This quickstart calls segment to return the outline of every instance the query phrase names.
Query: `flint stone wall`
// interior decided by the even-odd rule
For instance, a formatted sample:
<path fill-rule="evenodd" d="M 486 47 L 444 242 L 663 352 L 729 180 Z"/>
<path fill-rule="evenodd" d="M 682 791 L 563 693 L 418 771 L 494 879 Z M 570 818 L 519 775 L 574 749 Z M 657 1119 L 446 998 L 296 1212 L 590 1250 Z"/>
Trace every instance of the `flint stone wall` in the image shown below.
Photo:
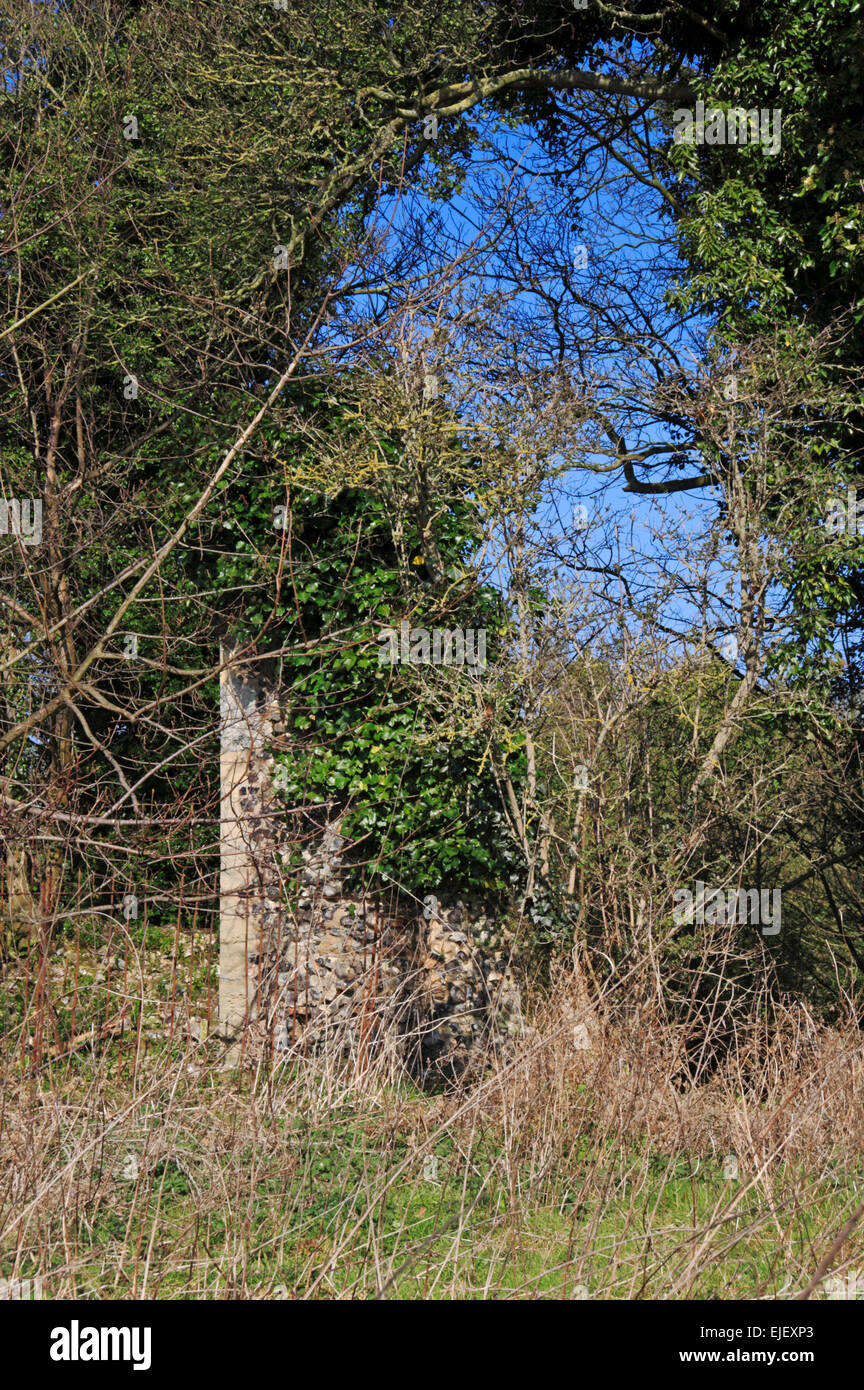
<path fill-rule="evenodd" d="M 393 893 L 350 894 L 342 882 L 345 845 L 338 822 L 326 826 L 306 844 L 298 867 L 296 846 L 289 842 L 284 812 L 272 786 L 274 759 L 270 748 L 280 732 L 279 691 L 258 668 L 236 664 L 223 652 L 221 776 L 220 1029 L 249 1048 L 267 1047 L 285 1055 L 335 1043 L 363 1056 L 394 1042 L 407 1066 L 425 1081 L 459 1075 L 524 1029 L 513 949 L 499 939 L 499 927 L 476 898 L 441 898 L 433 891 L 409 907 Z"/>

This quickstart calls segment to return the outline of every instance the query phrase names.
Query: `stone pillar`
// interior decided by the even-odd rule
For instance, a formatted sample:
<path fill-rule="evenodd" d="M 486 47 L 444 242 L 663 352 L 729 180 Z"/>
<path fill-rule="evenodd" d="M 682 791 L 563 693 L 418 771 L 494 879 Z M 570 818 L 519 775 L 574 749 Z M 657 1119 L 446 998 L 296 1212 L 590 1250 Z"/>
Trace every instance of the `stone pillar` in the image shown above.
<path fill-rule="evenodd" d="M 262 858 L 268 858 L 269 844 L 262 844 L 261 822 L 265 822 L 264 840 L 268 828 L 269 776 L 266 750 L 272 733 L 273 701 L 253 664 L 234 662 L 229 647 L 220 648 L 220 779 L 221 783 L 220 848 L 219 1031 L 232 1039 L 256 1016 L 258 976 L 257 964 L 264 945 L 259 939 L 266 923 L 261 900 L 267 895 L 262 876 Z"/>
<path fill-rule="evenodd" d="M 298 840 L 272 787 L 273 743 L 281 728 L 277 687 L 262 664 L 222 646 L 220 682 L 221 871 L 220 884 L 219 1032 L 231 1044 L 225 1061 L 234 1063 L 247 1025 L 255 1024 L 247 1044 L 287 1052 L 299 1041 L 303 1049 L 320 1048 L 333 1036 L 355 1053 L 361 1069 L 388 1034 L 425 1080 L 448 1079 L 488 1056 L 490 1048 L 523 1031 L 520 997 L 506 934 L 487 918 L 480 899 L 442 907 L 434 894 L 426 895 L 422 922 L 417 923 L 415 903 L 398 905 L 388 890 L 362 895 L 347 893 L 342 880 L 343 841 L 338 817 Z M 298 892 L 286 894 L 283 873 Z"/>

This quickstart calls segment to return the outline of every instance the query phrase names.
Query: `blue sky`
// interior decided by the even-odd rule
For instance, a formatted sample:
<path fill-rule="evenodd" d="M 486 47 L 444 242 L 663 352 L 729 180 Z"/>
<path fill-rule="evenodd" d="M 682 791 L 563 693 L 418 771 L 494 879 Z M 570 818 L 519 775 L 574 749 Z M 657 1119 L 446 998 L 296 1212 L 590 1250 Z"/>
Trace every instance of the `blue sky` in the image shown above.
<path fill-rule="evenodd" d="M 458 403 L 464 421 L 489 426 L 488 404 L 496 395 L 518 413 L 527 388 L 504 354 L 510 337 L 525 355 L 525 382 L 543 371 L 562 373 L 601 402 L 624 431 L 629 447 L 670 441 L 638 397 L 650 385 L 639 343 L 663 343 L 664 370 L 692 370 L 704 358 L 707 323 L 682 320 L 663 305 L 663 290 L 680 269 L 661 197 L 608 159 L 605 149 L 574 150 L 573 169 L 556 168 L 531 128 L 512 129 L 493 114 L 479 112 L 469 117 L 475 136 L 462 187 L 445 198 L 431 197 L 416 173 L 406 194 L 381 204 L 377 224 L 387 230 L 388 252 L 411 235 L 412 223 L 423 225 L 426 260 L 411 263 L 417 281 L 428 283 L 459 255 L 469 260 L 458 291 L 465 308 L 477 307 L 488 331 L 483 342 L 469 329 L 452 333 L 448 362 L 438 366 L 445 404 Z M 626 492 L 620 470 L 592 473 L 592 466 L 609 467 L 610 458 L 582 445 L 552 457 L 562 470 L 538 503 L 532 523 L 537 554 L 553 587 L 612 563 L 632 544 L 644 565 L 654 562 L 673 570 L 717 512 L 716 489 L 701 489 L 654 498 Z M 681 591 L 669 599 L 664 619 L 672 629 L 688 630 L 696 612 Z M 573 527 L 574 507 L 586 508 L 589 524 L 583 531 Z M 580 304 L 582 292 L 603 307 L 599 316 Z M 721 594 L 728 578 L 718 561 L 714 579 Z M 478 367 L 476 396 L 471 396 L 472 350 Z M 499 365 L 501 386 L 489 385 Z M 473 243 L 478 247 L 473 266 L 468 252 Z M 548 343 L 557 320 L 561 335 Z M 501 208 L 509 200 L 509 218 Z"/>

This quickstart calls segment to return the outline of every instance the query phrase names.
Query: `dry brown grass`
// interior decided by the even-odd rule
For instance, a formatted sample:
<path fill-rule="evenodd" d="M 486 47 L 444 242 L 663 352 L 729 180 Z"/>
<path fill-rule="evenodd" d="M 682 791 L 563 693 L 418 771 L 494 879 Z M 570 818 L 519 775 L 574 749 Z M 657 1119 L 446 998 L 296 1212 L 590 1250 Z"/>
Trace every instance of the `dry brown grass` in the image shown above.
<path fill-rule="evenodd" d="M 856 1022 L 826 1028 L 798 1006 L 776 1010 L 770 1031 L 759 1018 L 738 1029 L 722 1061 L 693 1085 L 682 1066 L 694 1040 L 646 1007 L 624 1010 L 611 997 L 593 1009 L 571 974 L 533 1008 L 531 1030 L 476 1077 L 440 1095 L 422 1095 L 400 1074 L 395 1047 L 360 1064 L 337 1045 L 319 1055 L 226 1067 L 224 1048 L 214 1039 L 195 1043 L 184 1028 L 149 1053 L 115 1037 L 36 1067 L 14 1039 L 6 1039 L 0 1105 L 0 1263 L 5 1277 L 42 1276 L 45 1296 L 177 1298 L 343 1297 L 676 1298 L 791 1297 L 805 1288 L 864 1193 L 864 1054 Z M 864 1266 L 861 1229 L 856 1221 L 822 1273 L 846 1277 Z M 725 1161 L 735 1156 L 738 1177 L 723 1177 Z"/>

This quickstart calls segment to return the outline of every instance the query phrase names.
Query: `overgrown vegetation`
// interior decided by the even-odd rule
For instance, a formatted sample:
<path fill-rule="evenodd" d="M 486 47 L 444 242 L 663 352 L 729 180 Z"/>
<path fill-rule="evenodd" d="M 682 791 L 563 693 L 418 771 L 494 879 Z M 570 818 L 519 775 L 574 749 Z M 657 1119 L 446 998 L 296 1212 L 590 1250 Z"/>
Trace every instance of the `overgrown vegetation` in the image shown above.
<path fill-rule="evenodd" d="M 857 0 L 719 0 L 710 13 L 669 0 L 587 5 L 292 0 L 286 7 L 130 0 L 17 5 L 1 16 L 0 264 L 6 309 L 0 335 L 0 969 L 0 1264 L 16 1278 L 38 1269 L 56 1296 L 299 1297 L 777 1297 L 822 1287 L 824 1252 L 861 1200 L 862 742 L 862 355 L 861 12 Z M 348 883 L 416 915 L 428 893 L 483 898 L 517 955 L 529 1001 L 525 1036 L 435 1098 L 410 1089 L 396 1039 L 371 1061 L 342 1040 L 226 1071 L 216 1015 L 220 860 L 220 677 L 245 665 L 278 678 L 286 707 L 272 743 L 287 847 L 279 892 L 293 913 L 310 844 L 338 822 Z M 778 146 L 674 141 L 677 114 L 696 105 L 780 113 Z M 485 660 L 474 665 L 407 656 L 402 630 L 483 632 Z M 835 1269 L 861 1257 L 857 1216 Z"/>

